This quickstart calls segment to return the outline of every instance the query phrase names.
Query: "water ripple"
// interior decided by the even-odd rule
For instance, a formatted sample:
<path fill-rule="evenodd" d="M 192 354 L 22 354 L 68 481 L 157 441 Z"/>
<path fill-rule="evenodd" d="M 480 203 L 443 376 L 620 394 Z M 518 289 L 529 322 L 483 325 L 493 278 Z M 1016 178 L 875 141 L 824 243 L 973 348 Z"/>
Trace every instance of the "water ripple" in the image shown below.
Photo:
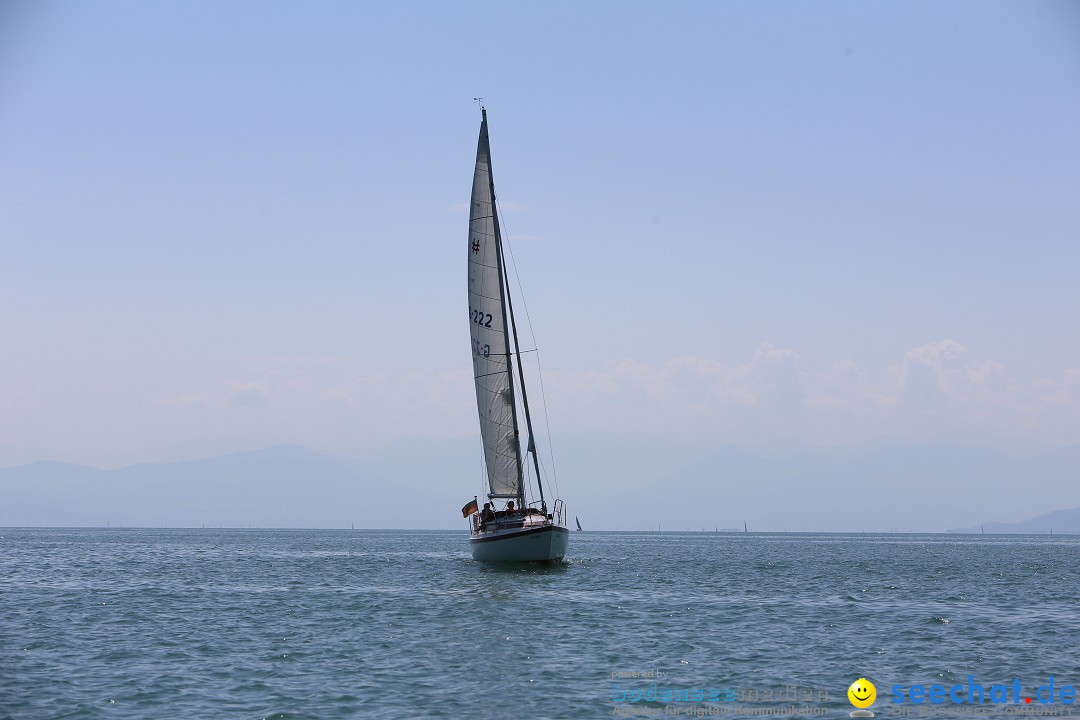
<path fill-rule="evenodd" d="M 813 688 L 828 690 L 830 714 L 847 713 L 846 687 L 861 675 L 879 684 L 879 699 L 893 685 L 964 683 L 971 674 L 987 685 L 1021 678 L 1029 690 L 1048 680 L 1080 682 L 1080 580 L 1080 539 L 926 536 L 574 533 L 569 560 L 553 567 L 492 567 L 471 561 L 461 532 L 4 529 L 0 570 L 0 718 L 142 718 L 187 715 L 219 718 L 504 717 L 527 715 L 545 718 L 612 716 L 613 672 L 661 669 L 670 687 Z"/>

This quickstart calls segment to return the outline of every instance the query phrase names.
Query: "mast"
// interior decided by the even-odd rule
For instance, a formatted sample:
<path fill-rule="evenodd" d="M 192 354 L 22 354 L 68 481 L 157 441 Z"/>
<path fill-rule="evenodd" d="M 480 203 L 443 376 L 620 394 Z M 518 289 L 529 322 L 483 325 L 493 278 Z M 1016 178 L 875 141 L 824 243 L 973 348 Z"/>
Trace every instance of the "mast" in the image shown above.
<path fill-rule="evenodd" d="M 529 447 L 526 451 L 531 453 L 536 474 L 538 488 L 541 498 L 541 508 L 546 516 L 546 502 L 544 497 L 535 443 L 535 438 L 528 401 L 520 355 L 520 347 L 510 293 L 506 291 L 506 298 L 509 310 L 510 321 L 514 342 L 514 346 L 517 351 L 517 365 L 527 429 L 529 436 Z M 496 212 L 496 219 L 495 223 L 497 247 L 501 247 L 501 236 Z M 501 269 L 506 272 L 505 266 Z"/>
<path fill-rule="evenodd" d="M 546 516 L 546 502 L 543 491 L 539 465 L 535 444 L 535 438 L 520 355 L 520 347 L 508 281 L 508 277 L 502 251 L 502 239 L 497 209 L 490 152 L 490 144 L 488 140 L 489 176 L 492 198 L 492 210 L 497 258 L 500 269 L 500 287 L 507 303 L 514 348 L 517 352 L 517 368 L 529 440 L 529 448 L 525 451 L 531 453 L 536 474 L 538 488 L 541 498 L 541 508 Z M 486 131 L 487 123 L 486 109 L 482 109 L 482 115 L 485 128 L 485 139 L 489 138 Z M 516 405 L 513 412 L 515 435 L 518 430 Z M 522 491 L 521 503 L 524 504 L 524 482 L 520 490 Z M 510 362 L 510 351 L 508 342 L 507 362 Z M 505 331 L 506 317 L 504 313 L 503 322 Z M 513 385 L 511 381 L 511 397 L 513 397 Z"/>
<path fill-rule="evenodd" d="M 484 142 L 487 150 L 489 187 L 492 200 L 491 208 L 495 238 L 496 256 L 500 290 L 500 294 L 509 301 L 502 250 L 501 234 L 496 204 L 489 137 L 487 126 L 486 108 L 481 107 Z M 502 321 L 504 338 L 506 338 L 506 349 L 507 375 L 509 386 L 509 395 L 511 415 L 515 441 L 520 449 L 520 434 L 515 399 L 511 357 L 512 353 L 509 340 L 510 334 L 505 313 L 503 313 Z M 518 505 L 524 507 L 524 479 L 519 466 L 518 493 Z M 529 418 L 527 400 L 525 400 L 526 416 L 531 439 L 531 422 Z M 516 325 L 514 331 L 514 345 L 517 346 Z M 512 305 L 510 307 L 511 322 L 513 322 Z M 524 398 L 524 385 L 522 390 Z"/>

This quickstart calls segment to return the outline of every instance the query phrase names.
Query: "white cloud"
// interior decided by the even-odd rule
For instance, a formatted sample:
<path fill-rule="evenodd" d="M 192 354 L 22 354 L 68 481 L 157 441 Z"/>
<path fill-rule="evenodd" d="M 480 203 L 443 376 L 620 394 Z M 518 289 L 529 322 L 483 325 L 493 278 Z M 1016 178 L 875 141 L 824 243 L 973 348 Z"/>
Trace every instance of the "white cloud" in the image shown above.
<path fill-rule="evenodd" d="M 232 390 L 229 396 L 229 402 L 235 406 L 245 408 L 260 408 L 268 406 L 271 401 L 270 395 L 264 386 L 259 383 L 246 383 L 235 386 Z"/>
<path fill-rule="evenodd" d="M 913 348 L 885 367 L 867 368 L 843 358 L 823 367 L 819 358 L 807 359 L 791 348 L 762 343 L 742 364 L 726 364 L 714 358 L 686 355 L 655 363 L 630 358 L 572 372 L 548 369 L 543 380 L 555 434 L 597 435 L 622 433 L 653 436 L 658 442 L 712 447 L 728 445 L 781 449 L 803 446 L 838 447 L 871 441 L 958 442 L 1026 450 L 1080 442 L 1080 368 L 1066 370 L 1058 376 L 1023 382 L 1000 363 L 977 356 L 956 341 L 947 339 Z M 289 441 L 322 451 L 351 456 L 408 438 L 453 439 L 475 435 L 477 429 L 470 369 L 464 366 L 379 368 L 344 362 L 298 358 L 251 365 L 229 379 L 206 376 L 199 385 L 167 388 L 123 384 L 119 389 L 77 385 L 58 388 L 53 397 L 27 397 L 9 404 L 7 446 L 0 445 L 7 464 L 45 458 L 112 465 L 200 455 Z M 93 411 L 97 422 L 86 423 L 71 409 Z M 534 413 L 544 407 L 531 383 Z M 14 387 L 4 397 L 21 398 Z M 119 447 L 111 439 L 126 438 Z"/>
<path fill-rule="evenodd" d="M 581 374 L 554 376 L 549 381 L 554 405 L 579 428 L 593 427 L 678 434 L 697 440 L 721 443 L 849 445 L 884 436 L 913 441 L 953 441 L 994 442 L 1003 438 L 1047 444 L 1080 442 L 1080 369 L 1067 370 L 1061 378 L 1025 383 L 1010 375 L 999 362 L 973 357 L 962 344 L 948 339 L 913 348 L 897 363 L 873 373 L 848 360 L 838 360 L 821 373 L 805 370 L 796 351 L 764 343 L 745 364 L 729 367 L 713 359 L 687 356 L 656 364 L 626 360 Z"/>

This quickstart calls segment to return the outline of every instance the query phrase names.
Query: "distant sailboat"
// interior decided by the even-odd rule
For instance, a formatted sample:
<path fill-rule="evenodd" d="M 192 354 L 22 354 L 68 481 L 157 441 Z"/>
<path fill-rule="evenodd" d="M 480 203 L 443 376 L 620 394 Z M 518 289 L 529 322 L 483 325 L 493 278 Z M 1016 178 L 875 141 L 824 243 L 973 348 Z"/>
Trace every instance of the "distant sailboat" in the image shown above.
<path fill-rule="evenodd" d="M 744 533 L 748 533 L 747 523 L 746 522 L 744 518 Z"/>
<path fill-rule="evenodd" d="M 569 534 L 564 522 L 564 505 L 557 498 L 550 513 L 545 499 L 532 422 L 520 359 L 520 348 L 505 262 L 492 173 L 486 109 L 481 106 L 482 116 L 473 177 L 468 244 L 468 292 L 474 380 L 488 487 L 487 499 L 507 501 L 502 511 L 486 507 L 480 514 L 476 497 L 462 509 L 463 516 L 471 518 L 470 546 L 474 560 L 514 562 L 551 562 L 565 557 Z M 530 453 L 540 500 L 531 507 L 525 507 L 525 471 Z M 516 390 L 520 395 L 529 442 L 523 453 L 520 441 Z M 517 385 L 515 389 L 513 356 L 517 356 Z"/>
<path fill-rule="evenodd" d="M 582 531 L 582 528 L 579 520 L 577 516 L 575 516 L 575 520 L 577 527 L 577 531 Z"/>

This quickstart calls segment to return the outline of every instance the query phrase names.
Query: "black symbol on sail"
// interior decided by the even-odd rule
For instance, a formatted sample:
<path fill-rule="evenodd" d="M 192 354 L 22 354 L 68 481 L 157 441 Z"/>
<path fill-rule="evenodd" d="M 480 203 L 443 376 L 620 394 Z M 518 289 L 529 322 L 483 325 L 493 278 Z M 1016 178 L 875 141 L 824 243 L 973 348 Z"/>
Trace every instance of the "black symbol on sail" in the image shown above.
<path fill-rule="evenodd" d="M 471 245 L 472 253 L 476 254 L 479 252 L 480 248 L 480 244 L 478 241 L 474 240 Z"/>

